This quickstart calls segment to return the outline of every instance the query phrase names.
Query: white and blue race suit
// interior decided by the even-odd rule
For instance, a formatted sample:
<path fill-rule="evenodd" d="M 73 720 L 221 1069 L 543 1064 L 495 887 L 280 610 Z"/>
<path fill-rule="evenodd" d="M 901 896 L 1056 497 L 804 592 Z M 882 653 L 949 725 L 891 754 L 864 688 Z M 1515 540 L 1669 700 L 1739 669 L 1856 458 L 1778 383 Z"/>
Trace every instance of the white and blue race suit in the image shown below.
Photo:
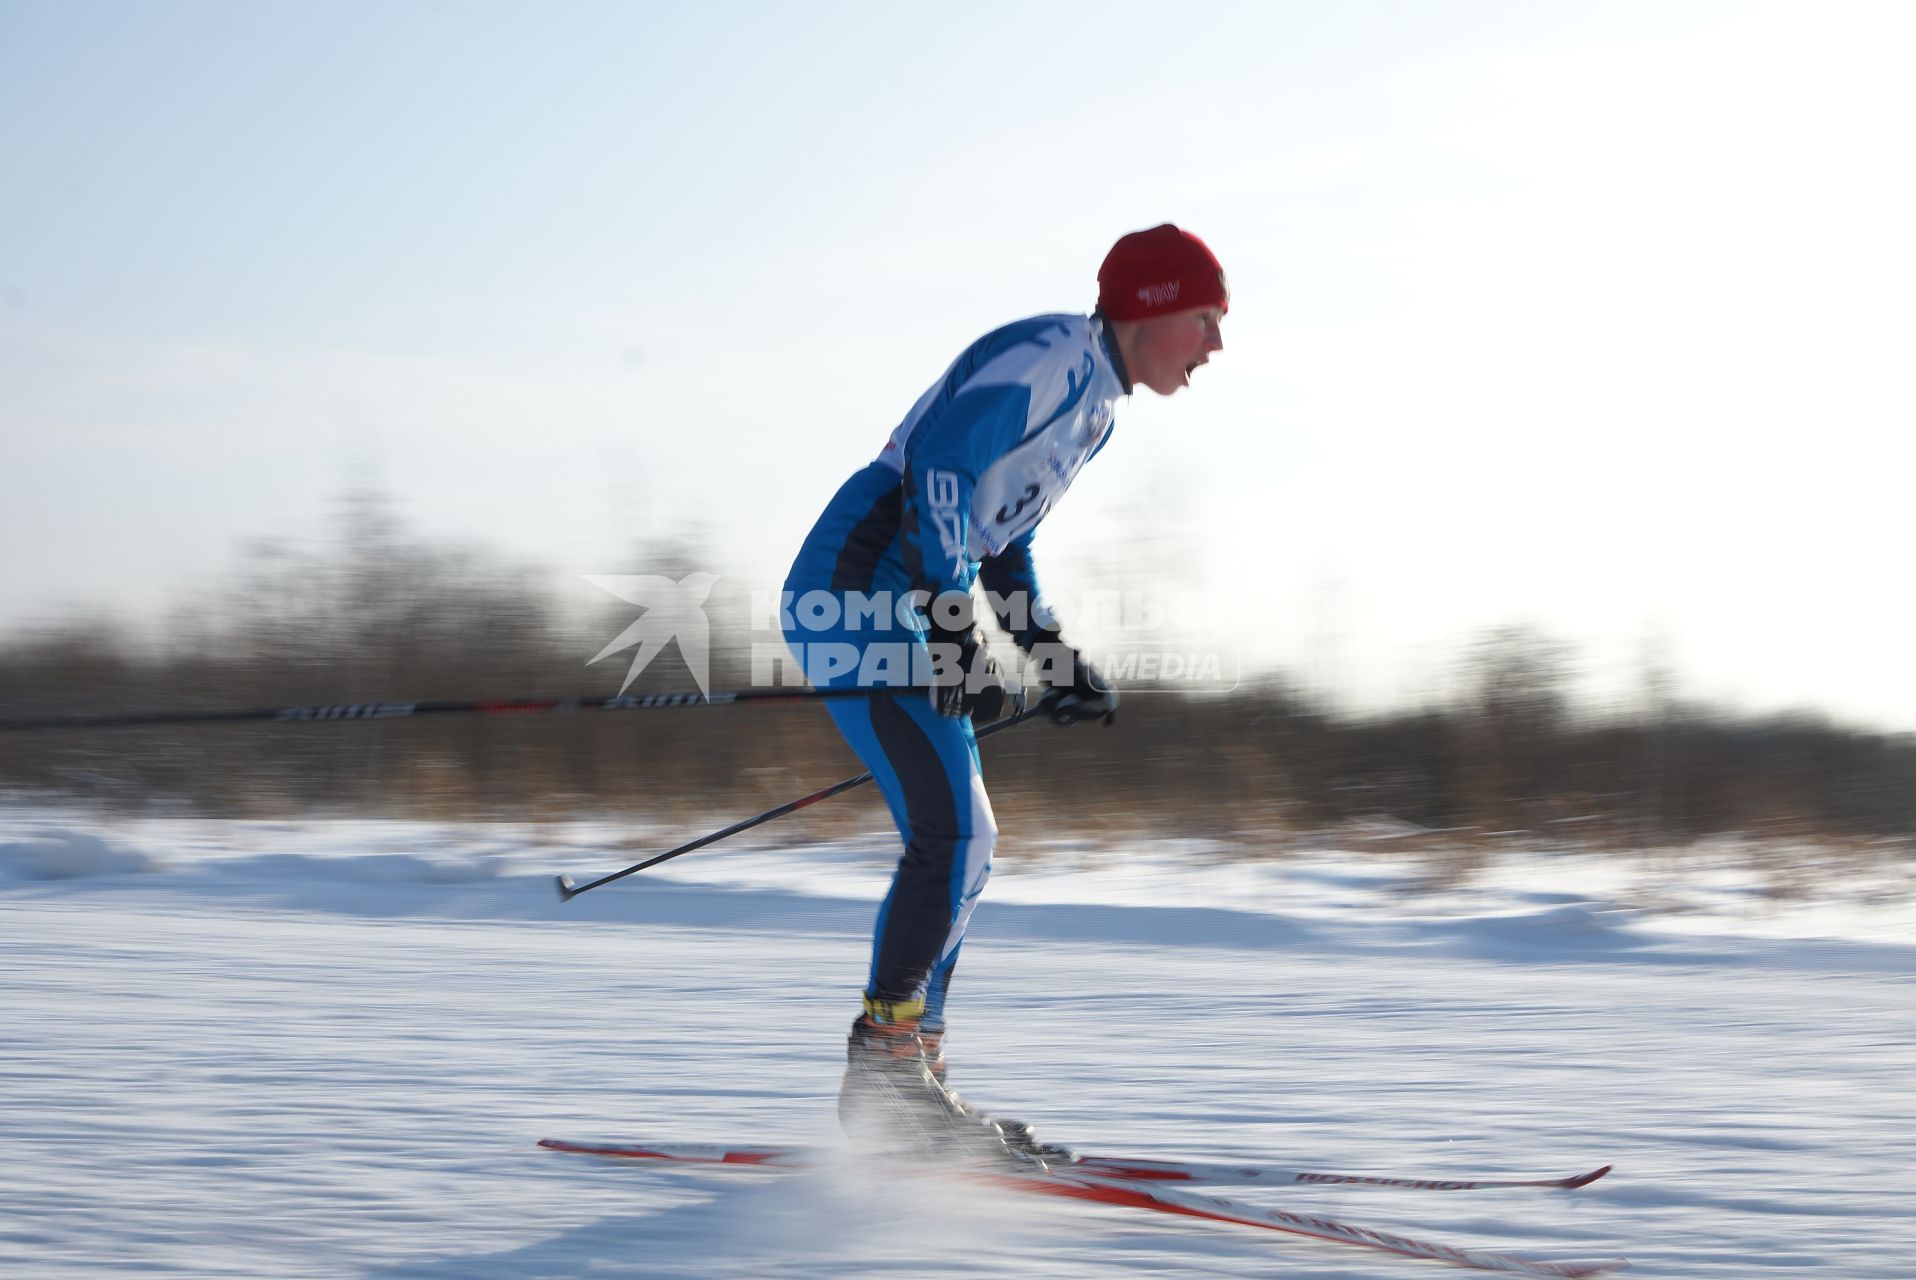
<path fill-rule="evenodd" d="M 1115 401 L 1132 387 L 1102 315 L 1049 314 L 1004 326 L 973 342 L 911 408 L 878 457 L 841 486 L 806 539 L 787 578 L 786 638 L 815 687 L 884 687 L 913 684 L 913 660 L 927 661 L 922 616 L 895 603 L 921 591 L 920 601 L 982 584 L 1004 628 L 1027 650 L 1055 625 L 1039 594 L 1030 545 L 1035 528 L 1111 434 Z M 830 699 L 826 705 L 843 735 L 877 781 L 904 842 L 904 851 L 877 922 L 865 1003 L 883 1020 L 921 1019 L 925 1030 L 942 1028 L 944 999 L 972 909 L 988 877 L 997 832 L 969 719 L 941 717 L 926 696 Z"/>

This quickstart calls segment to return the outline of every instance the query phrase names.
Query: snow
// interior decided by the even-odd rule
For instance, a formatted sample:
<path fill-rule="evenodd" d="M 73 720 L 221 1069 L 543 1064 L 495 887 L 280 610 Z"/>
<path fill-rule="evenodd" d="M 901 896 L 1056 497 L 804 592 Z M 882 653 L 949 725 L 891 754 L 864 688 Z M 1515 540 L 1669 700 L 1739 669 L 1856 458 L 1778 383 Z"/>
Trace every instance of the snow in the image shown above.
<path fill-rule="evenodd" d="M 535 1139 L 830 1143 L 841 1046 L 865 966 L 866 929 L 890 869 L 887 839 L 703 851 L 561 905 L 550 877 L 610 872 L 684 836 L 605 823 L 493 826 L 357 821 L 117 820 L 16 805 L 0 818 L 0 1275 L 32 1280 L 111 1276 L 516 1280 L 556 1277 L 1265 1277 L 1328 1280 L 1465 1273 L 1267 1233 L 842 1168 L 794 1173 L 660 1170 L 539 1151 Z M 1916 903 L 1907 866 L 1795 856 L 1797 896 L 1782 896 L 1735 846 L 1624 857 L 1513 851 L 1457 884 L 1414 855 L 1309 841 L 1248 858 L 1197 841 L 1020 845 L 1009 831 L 952 996 L 954 1082 L 985 1103 L 1088 1150 L 1437 1177 L 1558 1175 L 1615 1161 L 1616 1173 L 1581 1192 L 1425 1193 L 1331 1186 L 1234 1190 L 1239 1198 L 1452 1243 L 1566 1259 L 1628 1254 L 1641 1277 L 1916 1277 L 1916 1227 L 1907 1206 L 1916 1160 Z"/>

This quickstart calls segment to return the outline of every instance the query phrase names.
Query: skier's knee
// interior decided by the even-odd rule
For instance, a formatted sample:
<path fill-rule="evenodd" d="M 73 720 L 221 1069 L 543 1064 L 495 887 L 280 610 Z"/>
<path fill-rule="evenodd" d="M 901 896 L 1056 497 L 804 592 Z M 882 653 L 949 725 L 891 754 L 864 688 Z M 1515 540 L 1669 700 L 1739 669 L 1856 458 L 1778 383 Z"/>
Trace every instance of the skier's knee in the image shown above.
<path fill-rule="evenodd" d="M 998 836 L 998 830 L 994 820 L 987 814 L 984 818 L 963 841 L 962 852 L 966 897 L 974 897 L 982 890 L 991 873 L 993 856 Z"/>

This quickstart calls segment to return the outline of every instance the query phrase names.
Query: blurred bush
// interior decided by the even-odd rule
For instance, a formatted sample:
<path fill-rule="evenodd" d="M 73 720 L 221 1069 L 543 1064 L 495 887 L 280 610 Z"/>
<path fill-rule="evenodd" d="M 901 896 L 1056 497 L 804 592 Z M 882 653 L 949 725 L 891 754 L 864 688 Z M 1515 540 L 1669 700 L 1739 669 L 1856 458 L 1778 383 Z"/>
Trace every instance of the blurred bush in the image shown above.
<path fill-rule="evenodd" d="M 1724 833 L 1901 842 L 1916 833 L 1916 739 L 1857 732 L 1809 718 L 1741 718 L 1676 702 L 1666 688 L 1639 710 L 1600 715 L 1575 710 L 1571 652 L 1534 632 L 1505 630 L 1483 637 L 1461 661 L 1457 693 L 1433 706 L 1383 717 L 1336 714 L 1274 673 L 1224 696 L 1128 696 L 1116 728 L 1027 729 L 997 737 L 984 748 L 993 797 L 1010 838 L 1145 831 L 1208 836 L 1275 851 L 1307 834 L 1376 819 L 1393 839 L 1440 832 L 1452 847 L 1483 849 L 1510 840 L 1609 847 L 1669 846 Z M 376 500 L 356 500 L 334 544 L 316 549 L 255 548 L 237 584 L 178 612 L 153 640 L 86 618 L 0 643 L 0 717 L 332 703 L 605 694 L 617 691 L 630 654 L 585 665 L 635 614 L 619 600 L 584 610 L 561 599 L 549 575 L 410 537 Z M 321 812 L 515 820 L 629 813 L 689 822 L 754 813 L 861 769 L 817 706 L 745 707 L 526 717 L 444 717 L 357 724 L 197 726 L 0 734 L 0 786 L 125 810 L 171 809 L 242 817 Z M 723 577 L 711 598 L 713 689 L 751 684 L 751 645 L 774 634 L 754 629 L 744 588 Z M 812 810 L 782 829 L 811 836 L 887 825 L 875 793 Z M 695 687 L 675 649 L 647 667 L 632 687 L 641 693 Z M 698 566 L 684 549 L 652 547 L 630 557 L 631 571 L 677 578 Z"/>

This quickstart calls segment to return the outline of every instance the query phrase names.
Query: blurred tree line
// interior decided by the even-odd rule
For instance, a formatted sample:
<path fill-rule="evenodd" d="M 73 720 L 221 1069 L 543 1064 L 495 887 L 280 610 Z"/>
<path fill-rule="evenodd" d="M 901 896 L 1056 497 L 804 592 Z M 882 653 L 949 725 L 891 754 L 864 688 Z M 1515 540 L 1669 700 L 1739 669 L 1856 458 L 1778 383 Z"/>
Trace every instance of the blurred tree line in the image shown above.
<path fill-rule="evenodd" d="M 1473 848 L 1514 840 L 1618 848 L 1678 845 L 1725 833 L 1897 844 L 1916 834 L 1916 739 L 1852 731 L 1810 718 L 1744 718 L 1678 702 L 1663 680 L 1636 710 L 1596 714 L 1574 707 L 1572 655 L 1536 633 L 1511 629 L 1485 637 L 1460 663 L 1458 692 L 1440 705 L 1385 716 L 1342 715 L 1275 675 L 1226 696 L 1129 696 L 1115 728 L 1019 729 L 983 747 L 995 802 L 1008 829 L 1027 836 L 1140 830 L 1236 839 L 1252 850 L 1360 820 L 1407 838 L 1433 833 Z M 513 717 L 457 716 L 366 723 L 254 724 L 0 734 L 0 787 L 130 811 L 172 810 L 258 818 L 296 812 L 528 820 L 627 814 L 681 821 L 744 816 L 861 770 L 818 706 L 750 706 Z M 407 534 L 377 499 L 355 499 L 335 545 L 303 551 L 261 547 L 231 589 L 180 611 L 152 642 L 84 619 L 0 642 L 0 718 L 155 710 L 614 693 L 632 653 L 585 665 L 636 613 L 608 595 L 598 609 L 566 604 L 534 569 L 429 544 Z M 746 595 L 722 582 L 710 600 L 713 689 L 752 684 L 751 644 L 776 638 L 753 624 Z M 807 810 L 787 828 L 797 838 L 887 825 L 875 792 Z M 638 693 L 695 687 L 675 645 L 632 684 Z M 702 566 L 685 552 L 653 547 L 632 562 L 673 579 Z"/>

